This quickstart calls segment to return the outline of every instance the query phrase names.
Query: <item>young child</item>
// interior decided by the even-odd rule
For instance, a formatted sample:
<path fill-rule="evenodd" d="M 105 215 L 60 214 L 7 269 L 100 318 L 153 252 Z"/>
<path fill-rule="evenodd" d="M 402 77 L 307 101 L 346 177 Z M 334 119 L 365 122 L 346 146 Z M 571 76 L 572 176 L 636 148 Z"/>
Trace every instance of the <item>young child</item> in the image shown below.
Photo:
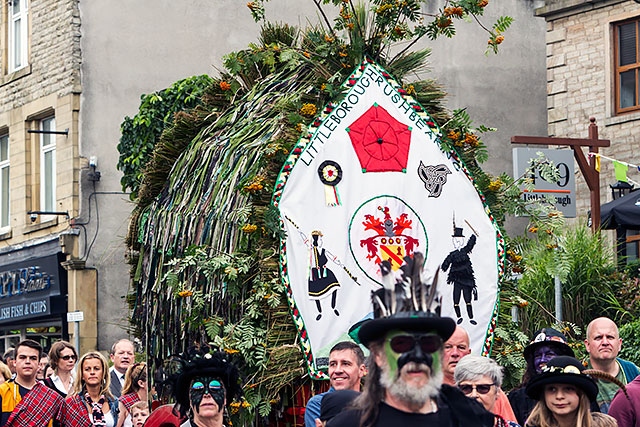
<path fill-rule="evenodd" d="M 597 399 L 598 388 L 594 379 L 583 372 L 586 368 L 576 359 L 569 356 L 557 356 L 550 360 L 540 373 L 533 378 L 526 387 L 527 396 L 538 401 L 526 422 L 526 427 L 593 427 L 590 404 Z"/>
<path fill-rule="evenodd" d="M 145 422 L 149 416 L 150 412 L 148 407 L 148 403 L 140 401 L 135 403 L 131 408 L 131 415 L 132 423 L 133 427 L 142 427 Z"/>

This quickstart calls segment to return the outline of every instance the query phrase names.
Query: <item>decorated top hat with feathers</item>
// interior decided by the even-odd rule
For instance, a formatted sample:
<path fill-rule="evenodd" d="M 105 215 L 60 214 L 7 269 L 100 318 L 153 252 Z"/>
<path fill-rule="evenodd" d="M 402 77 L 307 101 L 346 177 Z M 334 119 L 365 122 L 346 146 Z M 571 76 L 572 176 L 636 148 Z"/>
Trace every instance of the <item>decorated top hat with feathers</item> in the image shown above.
<path fill-rule="evenodd" d="M 421 278 L 424 261 L 423 253 L 415 252 L 413 256 L 405 255 L 403 264 L 397 273 L 392 272 L 390 261 L 382 261 L 380 265 L 382 277 L 383 287 L 372 292 L 373 310 L 374 318 L 363 322 L 359 327 L 358 338 L 361 343 L 368 347 L 370 343 L 383 338 L 388 331 L 399 330 L 410 332 L 426 332 L 433 331 L 445 341 L 453 334 L 456 326 L 454 319 L 440 316 L 440 310 L 441 298 L 437 298 L 437 291 L 436 287 L 439 267 L 431 284 L 424 283 Z"/>

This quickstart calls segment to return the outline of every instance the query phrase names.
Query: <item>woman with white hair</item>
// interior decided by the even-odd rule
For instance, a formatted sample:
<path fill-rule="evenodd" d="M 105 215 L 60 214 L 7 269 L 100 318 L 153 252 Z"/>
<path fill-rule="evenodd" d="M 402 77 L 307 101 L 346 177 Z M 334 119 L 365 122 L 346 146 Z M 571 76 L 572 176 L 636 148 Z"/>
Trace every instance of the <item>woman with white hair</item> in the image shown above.
<path fill-rule="evenodd" d="M 454 380 L 458 388 L 467 396 L 475 399 L 482 404 L 485 409 L 495 414 L 494 409 L 503 378 L 503 369 L 494 360 L 487 357 L 474 356 L 471 355 L 463 357 L 457 364 L 454 372 Z M 520 427 L 518 424 L 512 421 L 505 421 L 501 416 L 496 414 L 496 426 Z"/>

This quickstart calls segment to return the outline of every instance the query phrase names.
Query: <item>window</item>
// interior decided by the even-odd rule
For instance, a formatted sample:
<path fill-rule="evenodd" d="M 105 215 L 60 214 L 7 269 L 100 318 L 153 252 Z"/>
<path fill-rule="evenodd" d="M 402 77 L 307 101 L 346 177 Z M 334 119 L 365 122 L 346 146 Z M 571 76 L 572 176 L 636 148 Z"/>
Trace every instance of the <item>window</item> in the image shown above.
<path fill-rule="evenodd" d="M 7 134 L 0 136 L 0 228 L 9 227 L 9 192 L 10 188 L 9 185 L 10 181 L 9 168 L 9 138 Z"/>
<path fill-rule="evenodd" d="M 639 56 L 640 43 L 638 42 L 640 18 L 633 18 L 635 19 L 617 23 L 614 25 L 615 51 L 616 112 L 617 113 L 622 113 L 630 111 L 640 110 L 640 99 L 639 95 L 640 79 L 640 54 Z"/>
<path fill-rule="evenodd" d="M 28 44 L 28 0 L 9 0 L 8 23 L 8 38 L 9 72 L 13 72 L 27 66 Z"/>
<path fill-rule="evenodd" d="M 39 125 L 40 135 L 40 210 L 45 211 L 56 211 L 56 147 L 55 134 L 46 132 L 55 131 L 55 118 L 51 117 L 40 121 Z"/>

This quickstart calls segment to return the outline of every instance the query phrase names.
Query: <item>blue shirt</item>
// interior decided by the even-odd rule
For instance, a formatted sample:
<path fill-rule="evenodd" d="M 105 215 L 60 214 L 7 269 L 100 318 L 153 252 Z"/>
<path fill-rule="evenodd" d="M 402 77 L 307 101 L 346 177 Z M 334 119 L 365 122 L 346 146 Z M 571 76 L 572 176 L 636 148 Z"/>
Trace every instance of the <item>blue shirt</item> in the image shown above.
<path fill-rule="evenodd" d="M 305 423 L 305 427 L 315 427 L 315 419 L 320 417 L 321 407 L 321 402 L 324 395 L 331 392 L 336 390 L 332 387 L 326 392 L 322 393 L 312 396 L 307 403 L 304 416 Z"/>

